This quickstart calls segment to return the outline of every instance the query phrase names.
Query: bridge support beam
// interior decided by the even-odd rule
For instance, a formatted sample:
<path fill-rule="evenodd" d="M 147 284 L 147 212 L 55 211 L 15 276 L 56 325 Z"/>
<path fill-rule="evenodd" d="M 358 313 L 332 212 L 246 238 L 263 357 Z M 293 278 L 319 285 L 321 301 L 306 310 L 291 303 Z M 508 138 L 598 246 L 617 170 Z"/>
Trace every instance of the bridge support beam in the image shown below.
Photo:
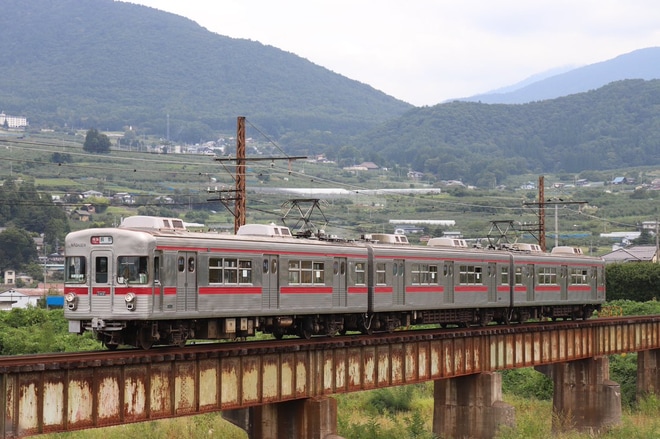
<path fill-rule="evenodd" d="M 591 433 L 598 433 L 621 422 L 621 392 L 619 384 L 609 379 L 609 359 L 605 357 L 598 357 L 538 367 L 536 369 L 552 378 L 554 383 L 553 408 L 553 431 L 557 432 L 562 431 L 575 430 Z"/>
<path fill-rule="evenodd" d="M 641 397 L 646 395 L 653 394 L 660 396 L 660 349 L 656 349 L 652 350 L 646 350 L 638 352 L 637 363 L 637 396 Z"/>
<path fill-rule="evenodd" d="M 436 380 L 434 384 L 434 404 L 433 433 L 441 437 L 457 439 L 469 438 L 480 439 L 492 439 L 501 425 L 515 426 L 515 409 L 502 401 L 502 375 L 496 372 L 485 372 L 456 378 Z"/>
<path fill-rule="evenodd" d="M 226 411 L 222 413 L 224 418 L 246 431 L 250 439 L 343 439 L 337 433 L 337 403 L 334 398 L 324 397 L 318 397 L 268 404 L 249 408 Z"/>

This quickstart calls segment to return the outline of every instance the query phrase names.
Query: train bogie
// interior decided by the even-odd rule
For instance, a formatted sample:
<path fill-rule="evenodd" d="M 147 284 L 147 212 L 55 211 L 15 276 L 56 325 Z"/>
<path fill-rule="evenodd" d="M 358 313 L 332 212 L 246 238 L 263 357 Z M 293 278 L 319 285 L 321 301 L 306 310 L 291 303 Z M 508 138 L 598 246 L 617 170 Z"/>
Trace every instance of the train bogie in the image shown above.
<path fill-rule="evenodd" d="M 247 232 L 236 235 L 187 232 L 179 219 L 137 217 L 116 228 L 82 230 L 68 234 L 66 242 L 65 294 L 65 317 L 70 320 L 70 332 L 93 331 L 110 349 L 124 343 L 148 349 L 154 344 L 180 345 L 191 339 L 215 340 L 245 338 L 262 331 L 279 338 L 289 334 L 305 338 L 317 335 L 332 336 L 350 331 L 390 331 L 418 324 L 458 325 L 463 326 L 518 322 L 536 318 L 587 318 L 604 300 L 604 268 L 601 260 L 580 255 L 550 255 L 534 252 L 412 246 L 401 242 L 393 243 L 372 241 L 338 242 L 293 238 L 287 229 L 274 226 L 246 228 Z"/>

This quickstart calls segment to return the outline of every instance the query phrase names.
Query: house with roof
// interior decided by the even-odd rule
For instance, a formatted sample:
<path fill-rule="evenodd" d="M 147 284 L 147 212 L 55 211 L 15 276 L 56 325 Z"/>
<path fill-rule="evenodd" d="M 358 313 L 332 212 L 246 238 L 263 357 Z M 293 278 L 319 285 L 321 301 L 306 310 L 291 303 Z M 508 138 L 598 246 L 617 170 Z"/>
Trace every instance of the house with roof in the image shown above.
<path fill-rule="evenodd" d="M 26 308 L 30 306 L 36 306 L 39 299 L 43 296 L 43 292 L 35 294 L 20 291 L 16 289 L 10 289 L 1 293 L 0 294 L 0 311 L 5 311 L 17 308 Z"/>
<path fill-rule="evenodd" d="M 616 263 L 639 262 L 647 262 L 658 263 L 658 249 L 652 245 L 640 245 L 636 246 L 622 247 L 602 256 L 606 263 Z"/>
<path fill-rule="evenodd" d="M 628 182 L 626 177 L 619 176 L 619 177 L 614 178 L 610 184 L 617 185 L 627 184 Z"/>

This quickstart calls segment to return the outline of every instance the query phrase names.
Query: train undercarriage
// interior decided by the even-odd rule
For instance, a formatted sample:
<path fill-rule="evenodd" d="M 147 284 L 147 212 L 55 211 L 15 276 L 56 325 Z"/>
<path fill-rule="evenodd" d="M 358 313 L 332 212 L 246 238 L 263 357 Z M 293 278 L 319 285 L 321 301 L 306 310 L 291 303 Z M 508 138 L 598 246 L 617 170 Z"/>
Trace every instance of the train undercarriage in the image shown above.
<path fill-rule="evenodd" d="M 93 331 L 98 339 L 109 349 L 113 350 L 123 344 L 149 350 L 153 345 L 167 345 L 184 346 L 188 340 L 236 340 L 254 336 L 258 331 L 280 339 L 286 336 L 295 336 L 306 339 L 316 336 L 335 336 L 353 332 L 368 334 L 406 329 L 420 325 L 438 325 L 442 327 L 461 327 L 484 326 L 492 324 L 516 324 L 541 320 L 577 320 L 590 318 L 600 305 L 575 305 L 533 307 L 429 310 L 365 314 L 297 315 L 262 317 L 242 317 L 184 320 L 106 322 L 96 319 L 82 325 L 84 329 Z"/>

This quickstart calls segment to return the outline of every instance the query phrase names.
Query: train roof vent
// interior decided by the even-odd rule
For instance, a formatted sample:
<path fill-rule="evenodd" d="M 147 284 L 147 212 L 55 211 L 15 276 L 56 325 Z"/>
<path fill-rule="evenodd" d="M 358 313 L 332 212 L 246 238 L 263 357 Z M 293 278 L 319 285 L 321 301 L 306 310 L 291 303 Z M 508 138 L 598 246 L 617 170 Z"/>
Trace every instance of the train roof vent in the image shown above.
<path fill-rule="evenodd" d="M 554 254 L 567 254 L 582 255 L 582 249 L 577 247 L 565 246 L 557 246 L 552 249 L 551 253 Z"/>
<path fill-rule="evenodd" d="M 434 238 L 428 239 L 427 246 L 436 247 L 445 247 L 464 248 L 468 247 L 466 240 L 462 239 L 453 238 L 447 237 L 438 237 Z"/>
<path fill-rule="evenodd" d="M 185 231 L 186 229 L 183 220 L 176 218 L 171 218 L 148 216 L 129 216 L 131 217 L 124 218 L 119 228 L 131 228 L 155 230 L 168 230 Z"/>
<path fill-rule="evenodd" d="M 242 226 L 241 226 L 237 232 L 237 235 L 265 236 L 276 237 L 292 237 L 289 227 L 279 226 L 272 224 L 247 224 Z"/>
<path fill-rule="evenodd" d="M 409 241 L 405 235 L 397 234 L 371 234 L 370 239 L 379 243 L 386 244 L 397 244 L 408 245 Z"/>
<path fill-rule="evenodd" d="M 535 253 L 541 253 L 543 252 L 541 248 L 538 244 L 524 243 L 516 243 L 511 245 L 510 249 L 517 251 L 521 251 Z"/>

